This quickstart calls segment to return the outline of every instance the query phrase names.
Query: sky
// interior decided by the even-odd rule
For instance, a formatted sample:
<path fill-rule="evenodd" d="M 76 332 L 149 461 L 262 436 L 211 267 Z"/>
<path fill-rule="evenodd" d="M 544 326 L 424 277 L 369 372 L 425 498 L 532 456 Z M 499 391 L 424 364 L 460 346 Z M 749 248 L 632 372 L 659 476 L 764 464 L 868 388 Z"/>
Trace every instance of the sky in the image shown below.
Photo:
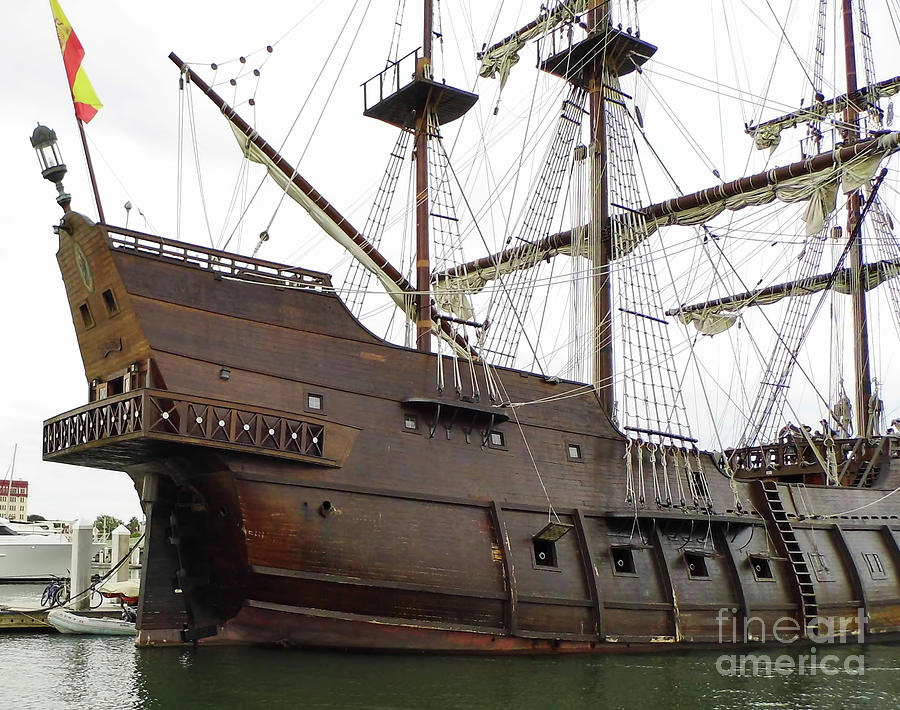
<path fill-rule="evenodd" d="M 200 244 L 232 239 L 230 247 L 249 252 L 264 227 L 273 236 L 259 256 L 328 271 L 345 269 L 346 260 L 325 242 L 297 207 L 280 205 L 277 193 L 258 198 L 241 232 L 223 225 L 241 160 L 226 126 L 201 96 L 179 109 L 178 72 L 166 57 L 171 50 L 201 67 L 204 78 L 214 76 L 208 65 L 217 62 L 216 86 L 274 145 L 291 133 L 283 153 L 359 227 L 395 134 L 389 127 L 361 117 L 361 83 L 385 66 L 395 4 L 377 0 L 360 28 L 364 0 L 336 0 L 290 3 L 262 0 L 252 4 L 223 1 L 127 3 L 104 0 L 60 0 L 85 50 L 84 67 L 105 107 L 86 128 L 107 221 Z M 0 353 L 0 476 L 4 475 L 17 448 L 14 476 L 30 481 L 30 511 L 55 519 L 93 518 L 100 513 L 127 519 L 142 512 L 127 474 L 41 462 L 41 421 L 87 403 L 87 386 L 54 255 L 58 244 L 51 227 L 60 217 L 53 186 L 42 179 L 28 138 L 38 121 L 55 129 L 69 173 L 64 182 L 75 210 L 96 216 L 48 1 L 8 3 L 0 29 L 4 106 L 0 119 L 5 148 L 0 193 L 5 229 L 0 244 L 2 324 Z M 658 150 L 688 172 L 680 186 L 687 192 L 714 183 L 711 170 L 736 165 L 741 169 L 761 164 L 759 155 L 750 157 L 740 124 L 754 117 L 752 101 L 729 107 L 709 92 L 709 80 L 736 87 L 736 76 L 749 76 L 779 37 L 775 27 L 726 62 L 708 61 L 741 44 L 740 26 L 718 35 L 708 28 L 719 7 L 718 0 L 677 3 L 649 0 L 641 2 L 643 38 L 661 45 L 657 82 L 664 86 L 676 66 L 693 73 L 681 81 L 669 107 L 673 117 L 687 116 L 690 107 L 706 106 L 695 134 L 710 139 L 705 155 L 672 153 L 674 141 L 661 141 Z M 528 21 L 540 3 L 506 3 L 499 19 L 490 3 L 461 2 L 461 19 L 445 21 L 443 57 L 451 83 L 471 89 L 474 50 Z M 557 92 L 545 76 L 533 88 L 527 75 L 515 69 L 499 105 L 499 120 L 524 124 L 529 115 L 520 97 L 534 91 Z M 179 112 L 189 146 L 190 124 L 195 125 L 205 200 L 199 199 L 193 149 L 183 151 L 182 218 L 177 218 Z M 476 120 L 489 121 L 496 99 L 496 85 L 483 89 Z M 790 92 L 769 102 L 767 117 L 795 106 L 797 77 Z M 400 54 L 419 46 L 418 28 L 409 24 L 400 39 Z M 886 35 L 896 61 L 896 28 L 883 21 L 872 30 Z M 259 182 L 258 171 L 248 181 L 250 194 Z M 495 128 L 494 139 L 502 146 L 503 128 Z M 260 81 L 245 72 L 260 67 Z M 884 68 L 878 78 L 900 74 Z M 345 51 L 356 32 L 354 53 Z M 765 76 L 747 84 L 758 89 Z M 532 63 L 530 47 L 521 63 Z M 660 117 L 648 108 L 648 122 Z M 444 136 L 453 142 L 455 126 Z M 674 58 L 674 47 L 688 51 Z"/>

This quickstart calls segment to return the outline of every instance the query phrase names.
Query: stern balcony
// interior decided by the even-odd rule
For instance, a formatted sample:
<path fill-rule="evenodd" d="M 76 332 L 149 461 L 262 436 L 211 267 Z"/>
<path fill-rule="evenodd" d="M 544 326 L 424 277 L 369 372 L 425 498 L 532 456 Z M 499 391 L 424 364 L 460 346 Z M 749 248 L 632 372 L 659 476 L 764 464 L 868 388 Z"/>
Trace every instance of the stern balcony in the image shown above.
<path fill-rule="evenodd" d="M 349 451 L 353 427 L 318 421 L 311 417 L 160 390 L 140 389 L 98 401 L 44 421 L 43 429 L 43 460 L 115 470 L 122 470 L 157 459 L 183 454 L 186 447 L 200 447 L 293 460 L 320 466 L 337 467 Z"/>

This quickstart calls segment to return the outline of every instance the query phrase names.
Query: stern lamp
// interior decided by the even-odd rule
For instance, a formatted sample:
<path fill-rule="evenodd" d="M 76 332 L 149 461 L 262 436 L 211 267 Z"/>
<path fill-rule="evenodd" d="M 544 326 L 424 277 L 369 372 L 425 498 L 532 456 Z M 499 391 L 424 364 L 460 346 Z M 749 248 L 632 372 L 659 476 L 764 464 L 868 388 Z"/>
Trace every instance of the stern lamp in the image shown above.
<path fill-rule="evenodd" d="M 55 131 L 45 126 L 38 124 L 31 137 L 31 144 L 37 154 L 43 177 L 54 184 L 58 191 L 57 201 L 61 206 L 72 198 L 64 191 L 62 181 L 67 171 L 57 144 L 57 137 Z"/>

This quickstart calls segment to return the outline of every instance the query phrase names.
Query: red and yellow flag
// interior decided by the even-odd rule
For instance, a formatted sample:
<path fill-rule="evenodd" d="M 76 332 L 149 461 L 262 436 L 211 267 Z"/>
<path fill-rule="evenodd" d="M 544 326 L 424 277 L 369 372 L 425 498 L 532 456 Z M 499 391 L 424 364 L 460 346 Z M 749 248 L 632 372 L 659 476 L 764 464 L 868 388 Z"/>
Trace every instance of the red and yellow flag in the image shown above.
<path fill-rule="evenodd" d="M 57 0 L 50 0 L 50 5 L 74 104 L 76 116 L 85 123 L 89 122 L 96 114 L 102 105 L 81 65 L 84 54 L 84 50 L 61 8 Z"/>

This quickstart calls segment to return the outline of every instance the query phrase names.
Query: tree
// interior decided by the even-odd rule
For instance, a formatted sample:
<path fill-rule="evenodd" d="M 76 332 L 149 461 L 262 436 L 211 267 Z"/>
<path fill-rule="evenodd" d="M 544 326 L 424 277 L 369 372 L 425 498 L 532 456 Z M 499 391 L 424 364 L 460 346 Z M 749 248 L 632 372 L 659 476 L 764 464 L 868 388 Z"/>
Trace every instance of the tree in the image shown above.
<path fill-rule="evenodd" d="M 120 525 L 123 525 L 123 521 L 113 516 L 107 515 L 98 515 L 94 523 L 94 527 L 102 533 L 111 533 L 114 529 Z"/>
<path fill-rule="evenodd" d="M 133 516 L 129 521 L 126 526 L 129 530 L 132 535 L 139 534 L 140 530 L 140 523 L 137 518 Z"/>

